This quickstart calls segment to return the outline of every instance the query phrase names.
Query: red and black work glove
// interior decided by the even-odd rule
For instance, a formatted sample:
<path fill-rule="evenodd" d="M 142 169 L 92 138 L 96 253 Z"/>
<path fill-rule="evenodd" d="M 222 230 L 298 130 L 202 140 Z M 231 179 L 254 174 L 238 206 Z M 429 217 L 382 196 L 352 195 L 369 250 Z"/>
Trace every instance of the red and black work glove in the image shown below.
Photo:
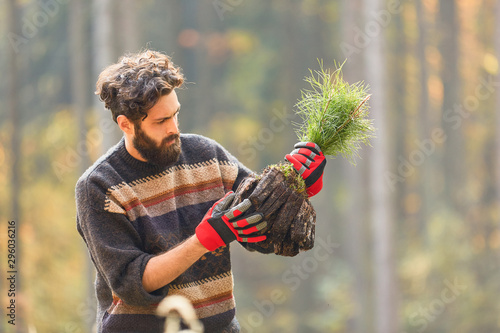
<path fill-rule="evenodd" d="M 323 186 L 323 173 L 326 163 L 326 159 L 318 145 L 312 142 L 300 142 L 294 145 L 294 149 L 291 153 L 286 155 L 285 158 L 290 162 L 305 181 L 307 193 L 310 198 L 320 192 Z"/>
<path fill-rule="evenodd" d="M 231 191 L 213 205 L 208 211 L 196 229 L 196 234 L 202 245 L 210 251 L 212 251 L 235 240 L 252 243 L 265 240 L 267 236 L 255 234 L 267 226 L 267 222 L 262 221 L 263 215 L 259 213 L 244 214 L 252 205 L 250 201 L 246 199 L 236 206 L 230 209 L 228 209 L 232 202 L 235 194 Z"/>

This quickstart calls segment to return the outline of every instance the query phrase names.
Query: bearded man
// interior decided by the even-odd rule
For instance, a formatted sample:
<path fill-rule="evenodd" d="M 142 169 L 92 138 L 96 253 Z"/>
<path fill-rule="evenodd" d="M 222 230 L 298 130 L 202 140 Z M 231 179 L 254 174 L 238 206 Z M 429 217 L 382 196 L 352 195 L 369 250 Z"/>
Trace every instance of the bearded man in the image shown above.
<path fill-rule="evenodd" d="M 233 191 L 251 172 L 217 142 L 199 135 L 180 134 L 178 117 L 181 107 L 175 90 L 184 83 L 180 68 L 174 65 L 169 57 L 159 52 L 147 51 L 122 57 L 119 62 L 106 68 L 98 78 L 96 92 L 124 134 L 123 138 L 82 175 L 76 186 L 77 228 L 86 245 L 97 272 L 95 284 L 98 303 L 97 324 L 99 332 L 163 332 L 164 320 L 154 315 L 159 302 L 168 295 L 183 295 L 191 301 L 207 332 L 239 332 L 240 328 L 235 313 L 229 243 L 236 240 L 246 247 L 261 252 L 268 252 L 257 244 L 267 238 L 258 232 L 267 226 L 259 211 L 245 213 L 252 204 L 247 200 L 232 208 Z M 308 148 L 292 152 L 293 162 L 297 170 L 307 168 L 307 174 L 315 174 L 314 192 L 321 190 L 321 177 L 324 164 L 322 154 L 317 154 L 311 163 L 304 157 Z"/>

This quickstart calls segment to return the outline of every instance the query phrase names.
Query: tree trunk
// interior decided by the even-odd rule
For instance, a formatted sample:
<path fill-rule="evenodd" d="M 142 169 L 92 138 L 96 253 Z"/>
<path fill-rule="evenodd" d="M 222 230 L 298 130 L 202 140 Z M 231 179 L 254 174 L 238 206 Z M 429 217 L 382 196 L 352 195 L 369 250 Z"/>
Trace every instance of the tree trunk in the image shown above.
<path fill-rule="evenodd" d="M 458 35 L 459 29 L 457 21 L 456 5 L 455 0 L 440 0 L 439 17 L 441 23 L 439 29 L 441 37 L 439 46 L 443 61 L 441 75 L 443 86 L 443 100 L 442 109 L 443 113 L 442 122 L 442 127 L 446 136 L 442 167 L 442 171 L 445 181 L 445 191 L 443 199 L 455 209 L 459 211 L 463 210 L 461 203 L 460 194 L 463 188 L 465 159 L 464 155 L 462 129 L 459 123 L 447 120 L 446 113 L 452 111 L 459 98 L 458 94 L 459 90 L 458 57 Z"/>
<path fill-rule="evenodd" d="M 211 89 L 213 82 L 213 74 L 214 66 L 210 63 L 206 47 L 199 46 L 189 49 L 195 54 L 196 64 L 196 83 L 198 91 L 193 97 L 199 116 L 195 117 L 195 128 L 201 129 L 211 122 L 211 115 L 209 110 L 216 110 L 214 103 L 216 103 L 217 98 L 213 98 L 213 90 Z M 186 28 L 193 28 L 200 33 L 203 34 L 210 31 L 217 14 L 213 7 L 213 3 L 201 1 L 197 6 L 197 15 L 196 13 L 197 22 L 196 26 Z M 201 35 L 200 40 L 203 38 Z"/>
<path fill-rule="evenodd" d="M 500 90 L 497 89 L 496 92 L 496 140 L 495 146 L 496 150 L 496 183 L 497 205 L 500 201 Z M 496 55 L 497 59 L 500 59 L 500 2 L 496 2 L 496 24 L 495 43 Z M 497 81 L 500 77 L 500 75 L 497 75 Z"/>
<path fill-rule="evenodd" d="M 367 203 L 364 195 L 360 195 L 355 189 L 363 188 L 363 168 L 365 165 L 365 159 L 361 159 L 355 168 L 348 161 L 343 161 L 344 174 L 346 174 L 347 188 L 351 189 L 349 193 L 349 197 L 346 211 L 344 212 L 345 230 L 346 239 L 344 243 L 346 247 L 347 256 L 354 278 L 354 286 L 353 290 L 355 307 L 356 307 L 354 318 L 348 324 L 349 332 L 358 333 L 364 333 L 369 331 L 370 324 L 369 297 L 370 283 L 369 273 L 367 270 L 367 248 L 368 241 L 365 220 L 365 212 Z M 341 25 L 342 33 L 342 41 L 353 45 L 355 27 L 360 26 L 360 22 L 356 19 L 359 8 L 362 8 L 362 0 L 344 0 L 342 3 L 342 20 Z M 354 54 L 349 57 L 345 65 L 344 75 L 347 82 L 355 82 L 360 81 L 363 73 L 363 62 L 359 55 Z"/>
<path fill-rule="evenodd" d="M 73 68 L 74 73 L 71 77 L 71 83 L 72 101 L 78 124 L 79 138 L 79 142 L 86 142 L 87 125 L 86 114 L 88 106 L 87 94 L 89 87 L 89 80 L 87 68 L 87 54 L 86 52 L 88 36 L 86 36 L 87 26 L 86 24 L 88 13 L 85 0 L 73 0 L 70 5 L 70 21 L 73 23 L 69 25 L 71 67 Z M 80 172 L 82 173 L 87 169 L 90 164 L 90 159 L 85 150 L 81 153 L 82 162 L 80 165 Z"/>
<path fill-rule="evenodd" d="M 69 23 L 70 53 L 70 59 L 73 72 L 71 79 L 72 102 L 78 125 L 78 142 L 86 142 L 86 136 L 88 131 L 86 114 L 89 106 L 88 100 L 89 78 L 87 67 L 88 53 L 87 54 L 89 36 L 87 36 L 87 21 L 90 7 L 85 0 L 73 0 L 69 5 L 70 25 Z M 85 262 L 87 279 L 86 286 L 86 304 L 97 304 L 94 286 L 95 270 L 89 257 L 85 256 Z M 87 332 L 91 332 L 95 322 L 95 312 L 85 310 L 84 324 Z M 88 150 L 82 150 L 81 154 L 80 171 L 81 175 L 91 164 Z"/>
<path fill-rule="evenodd" d="M 371 208 L 371 218 L 373 230 L 374 243 L 373 255 L 374 263 L 375 333 L 396 333 L 398 324 L 398 317 L 396 303 L 395 267 L 393 255 L 393 224 L 390 212 L 390 198 L 387 185 L 384 180 L 383 174 L 389 169 L 388 129 L 387 125 L 389 121 L 386 116 L 385 95 L 385 85 L 384 78 L 386 71 L 383 54 L 383 27 L 380 27 L 380 33 L 372 39 L 365 51 L 365 63 L 367 83 L 370 84 L 373 96 L 371 100 L 371 112 L 374 119 L 374 125 L 377 130 L 377 138 L 372 141 L 374 147 L 371 151 L 370 186 L 372 204 Z M 372 13 L 382 10 L 382 5 L 386 1 L 378 0 L 365 0 L 365 20 L 370 20 Z"/>
<path fill-rule="evenodd" d="M 391 96 L 388 100 L 391 101 L 390 110 L 398 110 L 391 115 L 394 123 L 398 124 L 394 130 L 394 137 L 398 138 L 402 138 L 406 137 L 410 127 L 412 115 L 407 110 L 405 103 L 407 97 L 406 74 L 406 65 L 407 61 L 406 56 L 407 46 L 405 34 L 395 34 L 392 47 L 395 51 L 390 56 L 390 62 L 394 68 L 389 72 L 392 74 L 391 81 L 394 88 L 390 90 Z M 411 193 L 415 191 L 415 187 L 410 179 L 404 179 L 406 180 L 396 183 L 391 193 L 396 193 L 397 201 L 395 208 L 395 212 L 396 220 L 408 219 L 407 213 L 404 202 L 406 197 Z M 395 140 L 393 152 L 395 153 L 394 160 L 399 161 L 399 156 L 408 156 L 406 140 Z M 400 15 L 395 15 L 394 20 L 394 26 L 397 31 L 404 31 L 404 22 Z M 407 231 L 414 231 L 417 227 L 415 221 L 407 227 Z"/>
<path fill-rule="evenodd" d="M 138 52 L 141 46 L 140 43 L 140 31 L 137 16 L 138 7 L 137 5 L 137 1 L 133 0 L 118 0 L 117 4 L 119 11 L 117 26 L 115 30 L 120 31 L 119 37 L 120 39 L 120 44 L 118 48 L 119 53 L 118 56 L 120 56 L 124 53 L 129 53 Z"/>
<path fill-rule="evenodd" d="M 16 231 L 15 235 L 16 247 L 16 254 L 14 271 L 18 271 L 21 267 L 22 258 L 20 238 L 18 237 L 22 223 L 21 218 L 20 205 L 21 173 L 20 167 L 21 165 L 21 135 L 22 128 L 21 119 L 21 110 L 19 100 L 19 94 L 20 86 L 19 82 L 20 72 L 18 64 L 19 55 L 16 50 L 12 45 L 8 45 L 7 49 L 8 67 L 7 79 L 9 91 L 7 95 L 8 100 L 7 102 L 8 114 L 11 126 L 11 133 L 10 152 L 11 160 L 10 167 L 11 171 L 10 192 L 11 203 L 9 221 L 15 221 Z M 16 332 L 24 332 L 26 328 L 25 324 L 24 307 L 20 300 L 23 294 L 21 274 L 16 274 L 16 291 L 18 308 L 15 328 Z M 20 10 L 16 0 L 7 0 L 8 13 L 6 17 L 8 21 L 7 26 L 7 31 L 13 32 L 19 34 Z"/>
<path fill-rule="evenodd" d="M 21 141 L 20 134 L 21 129 L 20 120 L 20 114 L 21 110 L 19 106 L 19 83 L 18 56 L 13 47 L 8 47 L 8 67 L 9 71 L 8 76 L 8 87 L 9 91 L 8 96 L 8 110 L 11 126 L 11 197 L 12 201 L 11 206 L 11 218 L 19 224 L 20 211 L 19 204 L 20 182 L 20 145 Z M 19 10 L 15 0 L 8 1 L 10 11 L 8 16 L 9 20 L 9 31 L 17 31 L 18 25 Z"/>
<path fill-rule="evenodd" d="M 112 0 L 93 0 L 93 15 L 94 19 L 93 34 L 94 52 L 93 59 L 94 77 L 95 81 L 102 70 L 113 62 L 113 44 L 112 5 Z M 94 99 L 94 107 L 97 113 L 98 123 L 103 135 L 101 150 L 102 155 L 121 138 L 122 134 L 118 127 L 110 123 L 113 121 L 109 110 L 104 109 L 104 106 L 97 96 Z"/>
<path fill-rule="evenodd" d="M 430 119 L 430 106 L 428 88 L 428 81 L 427 62 L 425 54 L 428 27 L 425 18 L 423 7 L 421 1 L 415 2 L 419 35 L 417 45 L 417 50 L 418 62 L 420 66 L 419 80 L 420 84 L 419 113 L 420 117 L 419 122 L 419 136 L 418 140 L 425 140 L 430 138 L 432 125 Z M 426 222 L 428 218 L 429 210 L 431 204 L 435 199 L 429 185 L 430 185 L 431 174 L 434 169 L 432 165 L 434 161 L 431 156 L 427 156 L 427 160 L 422 164 L 420 172 L 420 184 L 419 195 L 421 199 L 421 204 L 419 224 L 420 228 L 420 233 L 426 240 Z"/>

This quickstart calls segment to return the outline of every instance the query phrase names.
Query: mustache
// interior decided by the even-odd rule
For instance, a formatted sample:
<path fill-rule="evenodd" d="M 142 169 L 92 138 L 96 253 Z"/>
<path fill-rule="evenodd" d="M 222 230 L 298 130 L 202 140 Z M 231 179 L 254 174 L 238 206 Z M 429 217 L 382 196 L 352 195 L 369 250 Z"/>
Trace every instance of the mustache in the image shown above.
<path fill-rule="evenodd" d="M 180 134 L 178 133 L 170 135 L 168 137 L 164 138 L 162 143 L 164 143 L 164 144 L 173 140 L 178 141 L 178 140 L 180 136 Z"/>

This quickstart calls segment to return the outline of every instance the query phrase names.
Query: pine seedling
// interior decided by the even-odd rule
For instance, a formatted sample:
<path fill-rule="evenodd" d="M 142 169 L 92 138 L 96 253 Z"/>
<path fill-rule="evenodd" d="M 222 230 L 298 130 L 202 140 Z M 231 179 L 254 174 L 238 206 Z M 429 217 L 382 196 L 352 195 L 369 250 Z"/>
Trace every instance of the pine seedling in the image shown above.
<path fill-rule="evenodd" d="M 301 99 L 295 104 L 296 112 L 302 119 L 303 123 L 297 125 L 296 132 L 300 141 L 317 143 L 325 156 L 335 157 L 340 154 L 354 164 L 361 143 L 370 145 L 369 139 L 373 137 L 375 129 L 372 124 L 372 120 L 368 119 L 368 101 L 370 97 L 367 86 L 362 82 L 351 84 L 343 80 L 342 68 L 343 64 L 339 65 L 335 64 L 336 69 L 332 72 L 328 69 L 324 69 L 322 61 L 318 61 L 320 66 L 318 71 L 310 71 L 311 75 L 304 80 L 310 84 L 311 89 L 301 91 Z"/>
<path fill-rule="evenodd" d="M 297 126 L 296 131 L 300 141 L 316 143 L 326 156 L 334 157 L 340 154 L 353 163 L 362 142 L 369 145 L 369 139 L 373 137 L 374 129 L 368 115 L 368 100 L 370 96 L 367 92 L 368 88 L 361 82 L 350 84 L 343 80 L 342 65 L 335 64 L 336 69 L 332 72 L 324 69 L 321 60 L 319 71 L 311 71 L 311 75 L 305 79 L 310 84 L 311 89 L 302 91 L 301 98 L 296 105 L 296 113 L 301 116 L 303 123 Z M 303 251 L 310 250 L 314 245 L 316 214 L 308 198 L 305 182 L 290 162 L 286 161 L 278 164 L 270 165 L 259 175 L 248 177 L 242 182 L 236 191 L 236 198 L 232 205 L 236 205 L 248 197 L 253 206 L 263 214 L 268 224 L 263 232 L 268 238 L 258 244 L 261 248 L 272 251 L 276 254 L 286 256 L 294 256 Z"/>

